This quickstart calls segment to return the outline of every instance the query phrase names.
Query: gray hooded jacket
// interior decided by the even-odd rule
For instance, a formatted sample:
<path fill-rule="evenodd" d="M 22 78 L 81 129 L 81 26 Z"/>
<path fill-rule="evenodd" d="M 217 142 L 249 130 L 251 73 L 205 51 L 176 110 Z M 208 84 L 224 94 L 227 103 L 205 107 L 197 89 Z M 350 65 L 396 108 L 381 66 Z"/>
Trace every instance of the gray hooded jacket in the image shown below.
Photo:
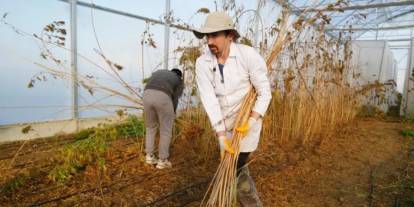
<path fill-rule="evenodd" d="M 176 73 L 169 70 L 158 70 L 153 73 L 148 82 L 144 90 L 150 89 L 162 91 L 163 92 L 170 96 L 173 102 L 174 110 L 175 111 L 177 107 L 179 98 L 182 94 L 184 86 L 183 82 L 180 78 Z"/>

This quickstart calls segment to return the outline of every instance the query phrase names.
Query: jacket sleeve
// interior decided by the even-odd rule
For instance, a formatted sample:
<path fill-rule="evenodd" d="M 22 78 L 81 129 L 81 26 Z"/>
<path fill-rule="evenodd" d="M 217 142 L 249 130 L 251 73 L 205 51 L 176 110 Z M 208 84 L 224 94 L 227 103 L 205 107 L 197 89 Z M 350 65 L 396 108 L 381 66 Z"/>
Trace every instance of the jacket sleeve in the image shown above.
<path fill-rule="evenodd" d="M 213 80 L 212 75 L 206 65 L 201 62 L 199 57 L 196 63 L 196 81 L 199 94 L 201 101 L 208 116 L 212 125 L 216 132 L 224 131 L 226 130 L 220 105 L 214 90 L 213 84 Z"/>
<path fill-rule="evenodd" d="M 251 48 L 249 56 L 249 67 L 250 79 L 253 86 L 258 94 L 257 99 L 253 107 L 253 111 L 257 112 L 263 117 L 270 103 L 271 99 L 271 93 L 270 84 L 267 73 L 267 67 L 265 62 L 261 55 L 252 48 Z"/>
<path fill-rule="evenodd" d="M 174 113 L 176 110 L 178 105 L 178 101 L 182 94 L 184 87 L 184 85 L 182 81 L 176 88 L 174 91 L 173 98 Z"/>

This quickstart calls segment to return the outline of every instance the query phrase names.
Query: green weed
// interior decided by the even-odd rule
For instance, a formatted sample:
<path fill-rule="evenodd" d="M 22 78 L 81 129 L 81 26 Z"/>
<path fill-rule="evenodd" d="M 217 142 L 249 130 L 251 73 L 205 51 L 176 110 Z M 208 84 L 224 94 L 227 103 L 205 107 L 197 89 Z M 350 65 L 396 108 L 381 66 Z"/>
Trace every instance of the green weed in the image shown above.
<path fill-rule="evenodd" d="M 83 130 L 74 135 L 76 140 L 74 143 L 67 144 L 60 149 L 59 153 L 55 159 L 57 166 L 50 171 L 48 177 L 51 181 L 56 182 L 63 183 L 72 178 L 75 174 L 84 170 L 89 165 L 94 165 L 104 169 L 105 163 L 104 153 L 109 149 L 111 142 L 119 138 L 140 137 L 144 135 L 144 129 L 145 129 L 143 121 L 134 116 L 129 116 L 121 123 L 112 125 L 106 124 L 100 127 Z"/>

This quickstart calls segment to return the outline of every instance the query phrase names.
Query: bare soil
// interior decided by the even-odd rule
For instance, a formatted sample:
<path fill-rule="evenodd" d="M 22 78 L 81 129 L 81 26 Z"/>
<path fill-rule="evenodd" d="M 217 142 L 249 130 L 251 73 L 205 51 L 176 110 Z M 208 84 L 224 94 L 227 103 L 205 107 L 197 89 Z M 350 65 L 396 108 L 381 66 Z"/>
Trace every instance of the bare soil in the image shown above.
<path fill-rule="evenodd" d="M 414 124 L 394 119 L 371 119 L 358 119 L 347 125 L 339 128 L 332 136 L 323 138 L 321 143 L 307 147 L 297 147 L 290 150 L 273 143 L 262 143 L 258 150 L 251 156 L 250 171 L 256 183 L 259 194 L 264 206 L 362 206 L 396 206 L 402 195 L 398 187 L 404 180 L 411 163 L 408 146 L 411 138 L 402 136 L 401 131 L 405 129 L 413 129 Z M 113 142 L 109 152 L 105 154 L 106 163 L 104 170 L 90 165 L 65 184 L 53 183 L 46 177 L 53 166 L 51 159 L 58 151 L 61 146 L 74 141 L 70 135 L 56 138 L 40 139 L 27 142 L 16 156 L 17 151 L 24 142 L 5 143 L 0 145 L 0 189 L 2 189 L 18 176 L 23 176 L 24 181 L 16 188 L 10 191 L 0 191 L 0 206 L 198 206 L 203 197 L 208 183 L 215 171 L 219 161 L 218 154 L 204 154 L 195 146 L 197 142 L 187 138 L 176 138 L 173 142 L 171 153 L 172 169 L 158 170 L 142 162 L 141 144 L 142 138 L 119 139 Z"/>

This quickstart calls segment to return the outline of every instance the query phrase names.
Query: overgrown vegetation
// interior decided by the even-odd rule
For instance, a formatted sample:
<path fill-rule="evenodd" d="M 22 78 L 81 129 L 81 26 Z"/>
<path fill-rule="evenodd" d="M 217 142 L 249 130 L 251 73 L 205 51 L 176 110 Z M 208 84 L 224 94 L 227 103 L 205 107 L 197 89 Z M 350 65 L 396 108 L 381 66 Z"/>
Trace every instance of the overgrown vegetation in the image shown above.
<path fill-rule="evenodd" d="M 410 129 L 406 129 L 401 131 L 401 135 L 402 135 L 406 137 L 414 137 L 414 131 Z"/>
<path fill-rule="evenodd" d="M 8 195 L 12 193 L 16 190 L 24 186 L 25 185 L 28 178 L 26 174 L 21 173 L 19 174 L 18 174 L 14 177 L 4 184 L 0 192 L 3 194 Z"/>
<path fill-rule="evenodd" d="M 211 127 L 207 115 L 200 105 L 194 108 L 188 109 L 183 111 L 181 116 L 177 119 L 176 123 L 176 127 L 175 134 L 173 137 L 178 138 L 185 139 L 185 141 L 190 142 L 192 147 L 191 149 L 187 149 L 189 153 L 195 154 L 197 158 L 204 163 L 207 163 L 212 161 L 214 157 L 217 157 L 218 153 L 218 146 L 216 141 L 214 132 Z"/>
<path fill-rule="evenodd" d="M 49 173 L 48 178 L 52 181 L 62 183 L 68 180 L 77 173 L 85 169 L 89 165 L 93 165 L 102 168 L 105 166 L 105 158 L 104 154 L 108 151 L 111 143 L 114 139 L 133 137 L 142 137 L 144 133 L 144 126 L 143 121 L 134 116 L 129 116 L 123 122 L 116 124 L 104 124 L 96 128 L 83 130 L 74 135 L 76 142 L 65 145 L 61 148 L 58 155 L 54 159 L 57 164 Z"/>
<path fill-rule="evenodd" d="M 409 139 L 406 150 L 407 156 L 407 163 L 400 173 L 402 177 L 399 177 L 399 182 L 395 186 L 395 191 L 397 195 L 396 201 L 397 205 L 395 206 L 409 207 L 414 205 L 414 175 L 413 171 L 414 167 L 414 138 L 413 140 L 414 135 L 414 131 L 410 130 L 404 130 L 400 133 Z"/>
<path fill-rule="evenodd" d="M 370 105 L 363 105 L 359 110 L 357 116 L 360 117 L 384 117 L 385 115 L 383 111 L 382 111 L 377 107 Z"/>

